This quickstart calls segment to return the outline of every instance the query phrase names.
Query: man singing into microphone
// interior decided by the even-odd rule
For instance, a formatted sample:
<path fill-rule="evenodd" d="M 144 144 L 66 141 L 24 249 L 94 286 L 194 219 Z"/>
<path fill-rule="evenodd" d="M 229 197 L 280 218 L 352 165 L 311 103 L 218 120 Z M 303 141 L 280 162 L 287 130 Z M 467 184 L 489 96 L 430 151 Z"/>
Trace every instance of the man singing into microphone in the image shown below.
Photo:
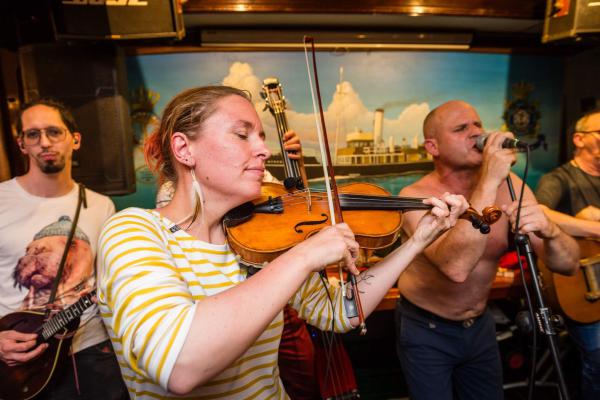
<path fill-rule="evenodd" d="M 396 308 L 397 349 L 409 390 L 411 399 L 452 399 L 455 392 L 459 399 L 503 399 L 501 361 L 496 339 L 494 319 L 486 309 L 489 290 L 496 275 L 498 259 L 509 247 L 509 228 L 514 229 L 518 205 L 511 200 L 506 180 L 510 174 L 518 197 L 522 181 L 509 171 L 515 160 L 515 150 L 507 147 L 504 140 L 513 138 L 511 133 L 495 132 L 479 143 L 480 151 L 476 145 L 477 140 L 484 132 L 481 121 L 474 107 L 462 101 L 449 101 L 430 111 L 424 122 L 425 149 L 433 156 L 435 170 L 400 192 L 401 196 L 422 197 L 439 196 L 446 192 L 463 194 L 477 211 L 491 205 L 500 205 L 505 213 L 486 236 L 462 220 L 428 247 L 421 255 L 417 256 L 401 276 L 398 283 L 401 295 Z M 576 243 L 555 224 L 549 221 L 537 203 L 530 189 L 526 186 L 518 231 L 529 236 L 536 252 L 554 272 L 572 275 L 577 267 L 578 250 Z M 404 234 L 411 235 L 423 211 L 405 213 Z"/>

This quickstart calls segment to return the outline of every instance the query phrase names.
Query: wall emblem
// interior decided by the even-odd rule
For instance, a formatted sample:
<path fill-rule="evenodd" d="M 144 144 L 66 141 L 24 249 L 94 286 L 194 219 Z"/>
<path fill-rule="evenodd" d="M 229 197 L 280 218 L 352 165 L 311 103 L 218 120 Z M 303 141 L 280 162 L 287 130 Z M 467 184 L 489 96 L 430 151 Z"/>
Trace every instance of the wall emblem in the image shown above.
<path fill-rule="evenodd" d="M 539 123 L 541 116 L 539 109 L 539 103 L 530 99 L 529 97 L 534 88 L 532 83 L 520 82 L 512 85 L 512 100 L 506 101 L 505 106 L 505 110 L 503 116 L 505 123 L 505 129 L 512 132 L 519 137 L 527 136 L 534 137 L 538 135 L 539 131 Z"/>

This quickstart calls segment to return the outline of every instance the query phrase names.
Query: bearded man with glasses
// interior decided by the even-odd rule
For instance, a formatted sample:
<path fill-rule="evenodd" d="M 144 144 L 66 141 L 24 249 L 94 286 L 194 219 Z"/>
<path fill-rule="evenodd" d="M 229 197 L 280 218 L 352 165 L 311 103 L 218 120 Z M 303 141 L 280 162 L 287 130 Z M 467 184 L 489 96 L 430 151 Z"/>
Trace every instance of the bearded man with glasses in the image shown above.
<path fill-rule="evenodd" d="M 545 206 L 544 211 L 548 217 L 567 233 L 573 236 L 598 240 L 600 236 L 600 108 L 587 113 L 577 121 L 573 135 L 574 155 L 571 160 L 541 177 L 536 192 L 536 196 L 540 204 Z M 600 399 L 600 320 L 583 323 L 567 319 L 567 326 L 570 334 L 580 350 L 582 358 L 581 398 L 585 400 Z M 572 295 L 584 297 L 583 291 Z M 594 316 L 590 314 L 589 320 L 593 320 Z"/>
<path fill-rule="evenodd" d="M 105 220 L 114 213 L 115 207 L 109 198 L 87 189 L 80 190 L 71 173 L 73 152 L 80 148 L 82 138 L 72 114 L 63 104 L 51 99 L 41 99 L 25 105 L 21 110 L 17 124 L 18 131 L 17 142 L 22 153 L 28 159 L 28 171 L 23 175 L 0 183 L 0 299 L 0 317 L 21 310 L 44 312 L 47 308 L 64 309 L 95 288 L 95 258 L 98 236 Z M 69 351 L 72 355 L 62 370 L 51 373 L 51 379 L 36 399 L 125 399 L 129 397 L 121 377 L 118 364 L 95 304 L 83 312 Z M 31 368 L 39 357 L 49 350 L 46 343 L 36 343 L 38 334 L 3 328 L 0 332 L 0 362 L 11 368 Z M 48 304 L 80 199 L 84 200 L 62 272 L 58 280 L 56 296 L 52 306 Z"/>

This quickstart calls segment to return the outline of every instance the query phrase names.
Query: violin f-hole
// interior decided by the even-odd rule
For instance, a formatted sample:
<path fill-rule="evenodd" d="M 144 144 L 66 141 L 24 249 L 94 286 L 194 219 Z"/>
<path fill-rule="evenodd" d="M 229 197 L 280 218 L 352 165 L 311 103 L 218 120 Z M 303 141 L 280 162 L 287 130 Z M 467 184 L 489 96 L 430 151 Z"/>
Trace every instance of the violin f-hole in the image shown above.
<path fill-rule="evenodd" d="M 305 226 L 318 225 L 326 223 L 329 219 L 328 215 L 322 212 L 321 216 L 325 218 L 323 220 L 309 221 L 304 221 L 297 224 L 294 227 L 295 232 L 299 233 L 303 233 L 303 229 L 298 229 L 302 226 Z"/>

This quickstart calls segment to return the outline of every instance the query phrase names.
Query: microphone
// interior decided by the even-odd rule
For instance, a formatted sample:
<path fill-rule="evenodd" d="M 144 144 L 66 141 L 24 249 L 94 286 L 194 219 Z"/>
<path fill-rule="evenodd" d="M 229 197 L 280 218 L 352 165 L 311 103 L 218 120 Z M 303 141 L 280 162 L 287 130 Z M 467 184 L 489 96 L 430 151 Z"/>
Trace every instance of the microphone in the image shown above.
<path fill-rule="evenodd" d="M 506 148 L 527 149 L 529 146 L 529 144 L 525 142 L 515 138 L 505 138 L 502 144 L 502 148 Z M 477 137 L 476 141 L 475 146 L 478 150 L 483 151 L 487 140 L 490 134 L 488 132 Z"/>

